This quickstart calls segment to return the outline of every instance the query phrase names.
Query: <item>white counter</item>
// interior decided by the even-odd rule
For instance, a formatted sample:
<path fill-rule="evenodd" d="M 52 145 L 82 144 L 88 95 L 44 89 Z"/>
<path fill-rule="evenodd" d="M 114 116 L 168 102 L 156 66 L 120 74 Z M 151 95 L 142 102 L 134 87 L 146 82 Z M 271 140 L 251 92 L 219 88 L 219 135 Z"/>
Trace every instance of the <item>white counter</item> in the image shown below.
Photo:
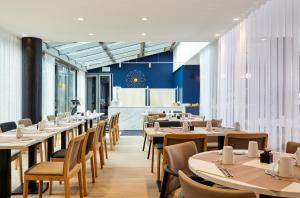
<path fill-rule="evenodd" d="M 118 106 L 114 107 L 109 107 L 108 110 L 108 114 L 109 116 L 115 113 L 120 112 L 120 119 L 119 123 L 120 127 L 120 130 L 143 130 L 144 113 L 148 112 L 161 112 L 165 111 L 167 113 L 170 111 L 178 111 L 185 112 L 185 108 L 184 106 L 172 107 L 153 107 L 149 106 L 139 107 L 131 107 Z"/>

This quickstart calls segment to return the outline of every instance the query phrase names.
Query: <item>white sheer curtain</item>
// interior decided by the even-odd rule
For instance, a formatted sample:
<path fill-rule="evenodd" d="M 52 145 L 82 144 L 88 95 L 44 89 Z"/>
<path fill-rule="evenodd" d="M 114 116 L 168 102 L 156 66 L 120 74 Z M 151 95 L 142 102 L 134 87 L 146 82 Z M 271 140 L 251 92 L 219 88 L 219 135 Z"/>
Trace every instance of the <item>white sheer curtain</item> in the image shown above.
<path fill-rule="evenodd" d="M 54 115 L 55 113 L 55 57 L 52 56 L 47 54 L 44 54 L 43 58 L 42 73 L 42 117 L 43 119 L 47 119 L 47 115 Z"/>
<path fill-rule="evenodd" d="M 206 48 L 201 51 L 200 56 L 200 115 L 205 116 L 206 119 L 211 119 L 216 118 L 217 98 L 217 77 L 215 74 L 217 73 L 218 61 L 218 42 L 213 42 L 213 43 L 207 46 Z"/>
<path fill-rule="evenodd" d="M 219 40 L 218 90 L 218 106 L 217 113 L 219 118 L 223 118 L 225 125 L 231 125 L 235 121 L 239 121 L 243 129 L 247 129 L 253 131 L 264 131 L 269 132 L 269 147 L 273 149 L 284 150 L 286 142 L 290 140 L 300 140 L 300 89 L 299 85 L 300 71 L 299 65 L 300 51 L 300 0 L 271 0 L 249 15 L 244 21 L 222 36 Z"/>
<path fill-rule="evenodd" d="M 81 105 L 82 106 L 78 106 L 78 112 L 85 112 L 86 110 L 86 73 L 82 71 L 78 71 L 77 74 L 77 99 L 80 101 Z"/>
<path fill-rule="evenodd" d="M 20 39 L 15 36 L 8 33 L 0 29 L 0 91 L 1 95 L 0 100 L 0 122 L 12 121 L 16 121 L 21 118 L 21 103 L 22 99 L 21 80 L 22 69 L 21 64 L 21 43 Z"/>

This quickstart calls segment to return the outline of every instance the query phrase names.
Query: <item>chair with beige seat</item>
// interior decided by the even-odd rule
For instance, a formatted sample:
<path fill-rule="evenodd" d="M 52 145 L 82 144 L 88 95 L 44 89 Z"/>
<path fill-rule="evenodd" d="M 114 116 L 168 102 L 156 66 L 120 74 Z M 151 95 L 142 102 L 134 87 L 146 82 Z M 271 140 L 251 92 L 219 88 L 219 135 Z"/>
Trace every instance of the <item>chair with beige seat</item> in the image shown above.
<path fill-rule="evenodd" d="M 286 152 L 287 153 L 295 154 L 294 153 L 298 150 L 296 149 L 300 148 L 300 142 L 295 142 L 289 141 L 288 143 L 287 141 Z"/>
<path fill-rule="evenodd" d="M 23 198 L 28 198 L 28 189 L 29 181 L 39 181 L 39 196 L 42 197 L 42 189 L 43 181 L 50 181 L 50 186 L 49 193 L 52 194 L 52 181 L 63 181 L 64 187 L 65 197 L 68 198 L 70 197 L 70 179 L 77 175 L 78 177 L 79 183 L 80 197 L 83 198 L 82 187 L 82 177 L 81 172 L 80 157 L 82 145 L 85 134 L 80 135 L 74 138 L 70 141 L 68 149 L 66 152 L 66 156 L 62 162 L 42 162 L 32 167 L 25 172 L 23 192 Z"/>
<path fill-rule="evenodd" d="M 86 161 L 90 160 L 92 177 L 92 182 L 95 183 L 95 165 L 94 158 L 93 145 L 95 140 L 96 130 L 95 128 L 89 128 L 85 135 L 82 145 L 81 154 L 82 175 L 83 179 L 83 188 L 84 196 L 88 196 L 87 189 L 87 182 L 86 177 L 87 179 L 86 172 L 87 170 L 86 165 Z M 67 153 L 65 149 L 61 149 L 53 153 L 50 159 L 53 162 L 60 162 L 64 161 Z"/>
<path fill-rule="evenodd" d="M 232 146 L 234 150 L 235 149 L 248 149 L 249 140 L 250 141 L 256 141 L 258 144 L 258 148 L 259 150 L 263 150 L 267 148 L 268 136 L 268 134 L 267 133 L 255 132 L 229 132 L 225 135 L 224 146 Z"/>
<path fill-rule="evenodd" d="M 181 194 L 182 194 L 184 198 L 256 198 L 256 194 L 252 192 L 243 190 L 223 189 L 218 188 L 205 185 L 197 182 L 188 177 L 183 171 L 179 170 L 178 173 L 181 187 L 182 191 Z"/>
<path fill-rule="evenodd" d="M 164 168 L 164 175 L 160 194 L 160 198 L 173 197 L 178 197 L 179 192 L 181 191 L 178 176 L 178 171 L 180 170 L 184 172 L 188 175 L 196 178 L 200 183 L 204 181 L 200 178 L 195 176 L 190 170 L 188 166 L 188 161 L 190 157 L 198 153 L 197 145 L 200 147 L 200 152 L 206 150 L 205 145 L 205 136 L 200 144 L 197 144 L 193 140 L 186 142 L 168 146 L 164 146 L 164 157 L 166 160 L 167 165 Z M 210 182 L 209 185 L 213 185 Z"/>

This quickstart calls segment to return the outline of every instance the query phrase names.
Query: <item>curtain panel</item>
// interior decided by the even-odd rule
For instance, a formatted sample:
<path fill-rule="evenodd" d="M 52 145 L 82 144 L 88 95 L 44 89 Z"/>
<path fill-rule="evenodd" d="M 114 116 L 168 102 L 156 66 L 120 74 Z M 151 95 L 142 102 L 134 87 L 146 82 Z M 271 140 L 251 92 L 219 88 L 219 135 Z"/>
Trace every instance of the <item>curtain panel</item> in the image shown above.
<path fill-rule="evenodd" d="M 285 146 L 287 141 L 291 140 L 300 141 L 300 86 L 299 88 L 300 66 L 299 62 L 300 56 L 300 0 L 270 0 L 256 10 L 251 13 L 248 17 L 222 36 L 219 38 L 218 69 L 217 108 L 216 112 L 218 117 L 223 119 L 225 125 L 232 126 L 233 122 L 240 121 L 242 129 L 253 131 L 265 131 L 269 133 L 269 147 L 278 150 L 285 150 Z"/>

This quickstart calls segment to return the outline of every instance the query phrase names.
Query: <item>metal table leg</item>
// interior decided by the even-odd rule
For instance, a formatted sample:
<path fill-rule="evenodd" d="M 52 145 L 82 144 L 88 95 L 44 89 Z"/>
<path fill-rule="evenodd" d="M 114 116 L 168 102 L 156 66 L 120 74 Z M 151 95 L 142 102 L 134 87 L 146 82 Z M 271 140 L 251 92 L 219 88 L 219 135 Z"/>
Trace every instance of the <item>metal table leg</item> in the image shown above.
<path fill-rule="evenodd" d="M 3 198 L 10 198 L 11 196 L 11 150 L 9 149 L 1 149 L 0 152 L 0 197 Z"/>

